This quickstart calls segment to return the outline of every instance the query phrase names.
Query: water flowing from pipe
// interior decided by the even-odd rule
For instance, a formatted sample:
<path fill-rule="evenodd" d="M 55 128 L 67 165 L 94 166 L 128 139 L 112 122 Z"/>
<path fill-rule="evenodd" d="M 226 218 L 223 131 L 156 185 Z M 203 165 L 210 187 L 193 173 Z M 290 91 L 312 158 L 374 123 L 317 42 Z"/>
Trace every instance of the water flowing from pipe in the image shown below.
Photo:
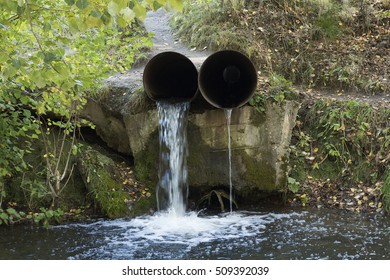
<path fill-rule="evenodd" d="M 227 123 L 228 139 L 228 154 L 229 174 L 229 195 L 230 211 L 232 213 L 233 206 L 232 208 L 233 195 L 232 192 L 233 192 L 232 179 L 232 161 L 231 142 L 231 129 L 230 131 L 231 119 L 232 109 L 224 109 L 225 114 Z"/>
<path fill-rule="evenodd" d="M 159 123 L 160 157 L 159 180 L 156 193 L 158 210 L 166 210 L 174 216 L 184 216 L 186 209 L 186 204 L 188 196 L 187 169 L 186 159 L 188 154 L 186 126 L 187 126 L 187 119 L 189 108 L 189 102 L 177 103 L 157 102 Z"/>

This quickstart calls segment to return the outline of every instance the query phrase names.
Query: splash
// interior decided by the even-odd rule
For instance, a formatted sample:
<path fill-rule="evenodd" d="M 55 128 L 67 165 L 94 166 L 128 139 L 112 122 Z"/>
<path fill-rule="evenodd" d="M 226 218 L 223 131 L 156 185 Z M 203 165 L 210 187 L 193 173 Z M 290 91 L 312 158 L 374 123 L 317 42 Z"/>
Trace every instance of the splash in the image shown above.
<path fill-rule="evenodd" d="M 159 122 L 160 156 L 159 181 L 156 193 L 157 199 L 157 203 L 159 211 L 166 210 L 176 216 L 184 216 L 186 209 L 186 205 L 188 194 L 187 171 L 186 159 L 188 154 L 186 129 L 187 123 L 187 119 L 189 108 L 189 102 L 177 103 L 157 102 Z"/>

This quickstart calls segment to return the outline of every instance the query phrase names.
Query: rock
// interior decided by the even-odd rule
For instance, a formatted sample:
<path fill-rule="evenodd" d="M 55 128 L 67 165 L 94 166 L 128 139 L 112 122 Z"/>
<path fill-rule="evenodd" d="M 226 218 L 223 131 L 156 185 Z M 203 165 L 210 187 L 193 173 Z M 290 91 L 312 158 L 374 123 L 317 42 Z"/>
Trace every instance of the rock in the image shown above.
<path fill-rule="evenodd" d="M 81 115 L 85 118 L 92 122 L 96 127 L 96 132 L 99 137 L 111 148 L 121 153 L 126 154 L 131 154 L 129 142 L 126 136 L 126 132 L 124 123 L 121 117 L 116 116 L 108 111 L 104 110 L 103 106 L 93 99 L 89 99 L 86 104 Z"/>
<path fill-rule="evenodd" d="M 134 114 L 151 108 L 155 108 L 155 104 L 143 94 L 142 81 L 142 67 L 131 70 L 127 74 L 115 75 L 106 80 L 106 85 L 98 92 L 99 100 L 89 98 L 80 115 L 92 122 L 96 127 L 96 131 L 99 137 L 111 148 L 123 154 L 131 155 L 132 151 L 129 143 L 129 139 L 126 135 L 126 130 L 123 115 Z"/>

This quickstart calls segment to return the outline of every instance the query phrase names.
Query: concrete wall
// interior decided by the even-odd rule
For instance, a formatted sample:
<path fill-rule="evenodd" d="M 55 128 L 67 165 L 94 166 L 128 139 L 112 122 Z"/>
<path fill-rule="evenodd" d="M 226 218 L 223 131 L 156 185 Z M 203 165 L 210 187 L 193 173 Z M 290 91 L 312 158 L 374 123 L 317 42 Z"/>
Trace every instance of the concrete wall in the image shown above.
<path fill-rule="evenodd" d="M 288 149 L 291 137 L 291 133 L 294 126 L 299 104 L 293 101 L 287 101 L 280 104 L 269 104 L 263 114 L 250 106 L 245 106 L 233 109 L 231 121 L 232 169 L 232 180 L 235 191 L 243 193 L 252 190 L 274 191 L 284 189 L 286 184 L 289 151 Z M 188 160 L 189 182 L 190 188 L 229 185 L 228 168 L 228 139 L 226 119 L 223 109 L 209 109 L 195 112 L 190 111 L 187 130 L 189 155 Z M 159 158 L 158 123 L 156 110 L 149 110 L 145 112 L 131 115 L 125 115 L 123 119 L 125 124 L 127 136 L 133 153 L 137 172 L 141 179 L 150 181 L 157 182 Z"/>

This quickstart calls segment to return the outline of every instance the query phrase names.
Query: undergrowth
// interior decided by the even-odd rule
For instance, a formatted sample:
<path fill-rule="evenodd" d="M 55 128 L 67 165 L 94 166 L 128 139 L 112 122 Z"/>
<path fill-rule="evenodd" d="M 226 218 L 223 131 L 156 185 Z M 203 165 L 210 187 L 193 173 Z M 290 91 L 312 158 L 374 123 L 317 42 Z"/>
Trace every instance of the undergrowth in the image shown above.
<path fill-rule="evenodd" d="M 293 133 L 291 160 L 290 185 L 294 192 L 298 191 L 299 186 L 307 183 L 308 177 L 312 181 L 319 180 L 326 181 L 328 185 L 333 183 L 340 191 L 352 189 L 368 189 L 370 193 L 380 189 L 377 195 L 382 194 L 383 205 L 385 209 L 390 210 L 390 178 L 389 174 L 390 152 L 390 108 L 378 108 L 352 101 L 329 101 L 319 100 L 313 103 L 306 104 L 302 109 Z M 375 205 L 381 206 L 377 200 Z"/>
<path fill-rule="evenodd" d="M 213 50 L 232 49 L 244 52 L 251 58 L 261 71 L 280 75 L 296 84 L 300 84 L 310 87 L 324 87 L 351 90 L 358 90 L 373 94 L 389 91 L 389 72 L 385 62 L 389 60 L 389 1 L 357 0 L 342 1 L 330 0 L 291 0 L 235 1 L 199 0 L 187 2 L 182 13 L 175 14 L 172 20 L 172 26 L 179 36 L 190 45 L 202 49 L 207 47 Z"/>

